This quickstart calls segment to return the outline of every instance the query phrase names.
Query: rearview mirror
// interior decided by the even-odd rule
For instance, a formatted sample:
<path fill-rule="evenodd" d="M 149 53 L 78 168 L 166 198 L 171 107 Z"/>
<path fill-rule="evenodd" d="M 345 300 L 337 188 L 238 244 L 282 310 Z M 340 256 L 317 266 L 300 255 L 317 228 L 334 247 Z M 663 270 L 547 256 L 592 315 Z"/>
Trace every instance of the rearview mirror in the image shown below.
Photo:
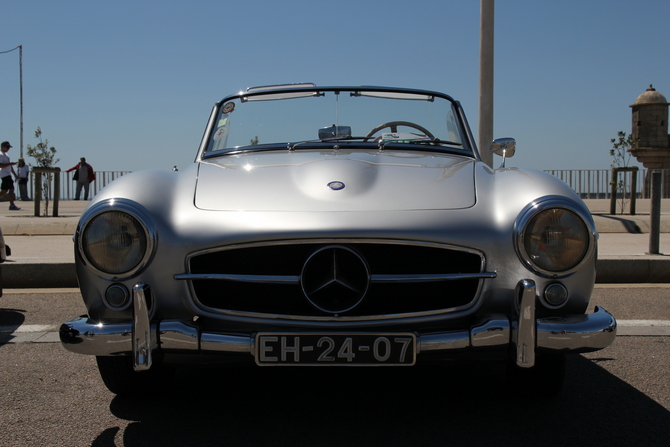
<path fill-rule="evenodd" d="M 318 135 L 320 140 L 324 140 L 346 138 L 351 137 L 351 126 L 336 126 L 334 125 L 332 126 L 319 129 Z"/>

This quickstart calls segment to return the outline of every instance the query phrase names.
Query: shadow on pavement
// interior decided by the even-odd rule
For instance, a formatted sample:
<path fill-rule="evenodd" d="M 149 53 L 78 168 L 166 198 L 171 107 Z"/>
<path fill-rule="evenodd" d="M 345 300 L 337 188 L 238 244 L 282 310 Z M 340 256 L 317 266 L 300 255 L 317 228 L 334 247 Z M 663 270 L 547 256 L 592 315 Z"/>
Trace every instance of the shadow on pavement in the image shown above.
<path fill-rule="evenodd" d="M 26 310 L 18 309 L 6 309 L 0 308 L 0 346 L 9 342 L 16 337 L 11 334 L 24 323 Z"/>
<path fill-rule="evenodd" d="M 130 421 L 123 434 L 124 445 L 199 446 L 221 445 L 362 446 L 455 445 L 459 446 L 498 445 L 609 445 L 666 445 L 670 436 L 670 411 L 599 366 L 611 359 L 570 356 L 568 360 L 568 379 L 561 396 L 553 401 L 531 401 L 516 399 L 505 389 L 503 365 L 468 365 L 387 369 L 309 369 L 242 367 L 184 370 L 177 374 L 178 391 L 157 400 L 138 401 L 115 397 L 109 408 L 116 417 Z M 92 446 L 113 446 L 118 427 L 104 430 L 93 442 Z"/>
<path fill-rule="evenodd" d="M 635 221 L 614 216 L 610 215 L 601 215 L 600 217 L 613 220 L 621 223 L 622 225 L 628 233 L 632 233 L 637 234 L 642 233 L 642 231 Z"/>

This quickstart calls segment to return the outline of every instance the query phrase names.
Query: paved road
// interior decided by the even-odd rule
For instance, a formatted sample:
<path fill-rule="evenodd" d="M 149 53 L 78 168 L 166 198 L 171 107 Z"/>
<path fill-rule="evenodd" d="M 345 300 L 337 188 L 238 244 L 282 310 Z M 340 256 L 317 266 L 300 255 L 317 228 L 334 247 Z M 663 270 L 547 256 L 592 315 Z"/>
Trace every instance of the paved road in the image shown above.
<path fill-rule="evenodd" d="M 93 358 L 67 352 L 49 339 L 49 328 L 85 311 L 78 291 L 62 289 L 9 293 L 0 298 L 0 326 L 14 330 L 0 335 L 11 342 L 0 345 L 0 446 L 215 446 L 303 445 L 308 446 L 377 445 L 381 446 L 444 445 L 472 446 L 485 445 L 545 446 L 574 445 L 667 445 L 670 438 L 670 336 L 621 336 L 606 350 L 568 358 L 568 383 L 559 399 L 548 402 L 523 402 L 504 391 L 503 370 L 497 366 L 486 366 L 386 369 L 310 369 L 241 367 L 225 369 L 191 368 L 178 372 L 174 390 L 154 401 L 136 401 L 115 397 L 101 384 Z M 597 286 L 592 304 L 604 306 L 621 320 L 634 322 L 633 331 L 657 327 L 648 322 L 670 321 L 670 288 L 660 285 Z M 17 342 L 25 334 L 41 334 L 21 330 L 47 329 L 37 342 Z"/>

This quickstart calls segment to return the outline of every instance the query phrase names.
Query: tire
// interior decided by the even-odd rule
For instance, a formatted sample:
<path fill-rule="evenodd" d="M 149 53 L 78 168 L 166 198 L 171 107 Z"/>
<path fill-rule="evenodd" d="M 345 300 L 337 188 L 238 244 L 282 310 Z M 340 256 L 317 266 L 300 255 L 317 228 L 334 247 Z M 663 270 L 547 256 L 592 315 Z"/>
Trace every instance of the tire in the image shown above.
<path fill-rule="evenodd" d="M 165 392 L 174 374 L 174 369 L 161 365 L 160 361 L 155 361 L 151 369 L 147 371 L 138 372 L 134 370 L 132 357 L 128 356 L 97 356 L 96 359 L 99 372 L 103 381 L 106 386 L 112 393 L 123 396 L 141 397 L 147 395 L 153 395 Z"/>
<path fill-rule="evenodd" d="M 546 354 L 538 355 L 534 366 L 530 368 L 522 368 L 518 366 L 512 361 L 508 362 L 507 373 L 507 380 L 510 391 L 514 396 L 518 396 L 523 398 L 540 399 L 549 399 L 555 397 L 561 392 L 565 377 L 566 363 L 566 359 L 565 354 Z"/>

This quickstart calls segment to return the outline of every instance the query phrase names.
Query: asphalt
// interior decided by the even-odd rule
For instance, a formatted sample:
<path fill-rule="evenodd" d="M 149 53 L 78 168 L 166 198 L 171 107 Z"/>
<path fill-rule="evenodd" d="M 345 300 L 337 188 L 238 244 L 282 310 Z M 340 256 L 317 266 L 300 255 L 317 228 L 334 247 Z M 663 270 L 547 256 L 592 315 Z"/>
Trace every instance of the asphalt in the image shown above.
<path fill-rule="evenodd" d="M 74 264 L 74 247 L 72 239 L 79 219 L 88 201 L 60 201 L 58 205 L 58 216 L 53 218 L 53 203 L 49 204 L 48 217 L 35 217 L 35 202 L 17 202 L 20 211 L 9 211 L 7 202 L 0 202 L 0 225 L 6 244 L 10 246 L 12 254 L 0 267 L 3 289 L 78 287 Z M 636 205 L 636 215 L 625 214 L 609 215 L 610 200 L 584 200 L 593 215 L 599 235 L 597 274 L 596 283 L 670 283 L 670 199 L 664 199 L 661 206 L 660 245 L 660 254 L 650 255 L 650 200 L 638 199 Z M 44 213 L 42 202 L 40 213 Z"/>

